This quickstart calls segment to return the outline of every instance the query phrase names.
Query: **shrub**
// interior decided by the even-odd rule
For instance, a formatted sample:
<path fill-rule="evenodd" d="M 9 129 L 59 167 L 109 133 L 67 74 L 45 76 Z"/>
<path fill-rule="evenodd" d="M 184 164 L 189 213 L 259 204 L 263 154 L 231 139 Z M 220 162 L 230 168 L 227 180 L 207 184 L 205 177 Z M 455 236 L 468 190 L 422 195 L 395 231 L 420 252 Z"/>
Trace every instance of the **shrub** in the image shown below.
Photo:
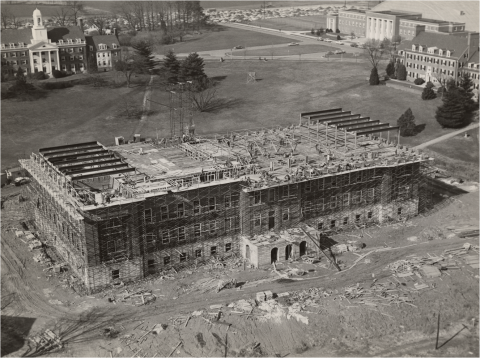
<path fill-rule="evenodd" d="M 337 35 L 337 40 L 341 40 L 341 36 L 339 35 Z"/>
<path fill-rule="evenodd" d="M 416 127 L 415 122 L 415 118 L 410 108 L 408 108 L 405 113 L 401 115 L 397 121 L 397 125 L 399 126 L 401 136 L 411 136 L 415 135 L 415 129 Z"/>
<path fill-rule="evenodd" d="M 370 85 L 378 85 L 380 83 L 379 78 L 378 71 L 376 67 L 373 67 L 371 71 L 369 82 Z"/>
<path fill-rule="evenodd" d="M 426 82 L 425 81 L 423 78 L 422 78 L 418 78 L 414 80 L 414 84 L 417 85 L 421 85 Z"/>
<path fill-rule="evenodd" d="M 437 89 L 437 93 L 438 95 L 442 95 L 446 90 L 445 87 L 442 86 Z"/>
<path fill-rule="evenodd" d="M 133 36 L 127 33 L 128 34 L 123 34 L 123 33 L 118 36 L 119 44 L 122 46 L 131 46 L 131 43 Z"/>
<path fill-rule="evenodd" d="M 160 40 L 161 44 L 166 45 L 175 43 L 174 38 L 166 34 L 164 34 Z"/>
<path fill-rule="evenodd" d="M 63 77 L 63 76 L 62 72 L 58 70 L 54 70 L 52 73 L 53 77 L 55 78 L 59 78 Z"/>
<path fill-rule="evenodd" d="M 397 79 L 400 80 L 405 81 L 406 79 L 407 73 L 405 65 L 404 65 L 400 63 L 398 66 L 397 71 Z"/>
<path fill-rule="evenodd" d="M 387 66 L 386 68 L 386 72 L 389 77 L 392 77 L 394 75 L 395 71 L 395 66 L 394 62 L 390 61 Z"/>
<path fill-rule="evenodd" d="M 47 78 L 47 77 L 44 72 L 40 71 L 41 72 L 35 72 L 28 75 L 28 76 L 30 79 L 39 80 L 43 80 Z"/>
<path fill-rule="evenodd" d="M 335 32 L 338 33 L 340 33 L 340 30 L 337 28 Z"/>
<path fill-rule="evenodd" d="M 429 80 L 426 85 L 423 91 L 421 96 L 422 100 L 430 100 L 436 98 L 436 95 L 433 89 L 433 85 Z"/>
<path fill-rule="evenodd" d="M 464 98 L 462 92 L 456 88 L 452 88 L 451 90 L 447 91 L 444 95 L 442 99 L 443 104 L 437 108 L 436 114 L 436 118 L 439 124 L 443 127 L 452 128 L 456 128 L 461 127 L 466 124 L 466 109 L 463 102 Z"/>

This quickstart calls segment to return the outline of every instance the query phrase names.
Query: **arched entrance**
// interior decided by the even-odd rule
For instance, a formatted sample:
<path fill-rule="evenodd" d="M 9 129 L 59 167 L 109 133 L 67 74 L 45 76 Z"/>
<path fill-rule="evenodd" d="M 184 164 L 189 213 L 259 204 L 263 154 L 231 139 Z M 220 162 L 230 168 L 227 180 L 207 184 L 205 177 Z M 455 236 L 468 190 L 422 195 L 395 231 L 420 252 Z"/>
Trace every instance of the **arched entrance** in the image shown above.
<path fill-rule="evenodd" d="M 293 245 L 290 244 L 286 245 L 285 250 L 285 260 L 288 260 L 292 255 L 292 246 Z"/>
<path fill-rule="evenodd" d="M 250 260 L 250 249 L 249 245 L 246 245 L 245 256 L 245 257 L 249 262 Z"/>
<path fill-rule="evenodd" d="M 300 244 L 300 256 L 302 256 L 306 254 L 307 246 L 307 245 L 306 241 L 302 241 Z"/>
<path fill-rule="evenodd" d="M 277 261 L 278 259 L 278 248 L 273 248 L 271 251 L 271 263 L 273 263 Z"/>

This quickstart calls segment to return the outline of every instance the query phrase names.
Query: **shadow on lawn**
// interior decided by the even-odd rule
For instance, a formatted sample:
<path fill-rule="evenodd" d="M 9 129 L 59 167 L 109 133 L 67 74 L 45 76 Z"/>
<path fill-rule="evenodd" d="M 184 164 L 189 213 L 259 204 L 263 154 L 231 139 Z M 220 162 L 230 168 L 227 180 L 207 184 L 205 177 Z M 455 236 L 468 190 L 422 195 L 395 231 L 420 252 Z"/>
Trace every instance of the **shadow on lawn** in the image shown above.
<path fill-rule="evenodd" d="M 414 135 L 416 135 L 420 133 L 425 129 L 426 125 L 426 124 L 415 125 Z"/>
<path fill-rule="evenodd" d="M 230 109 L 240 105 L 244 103 L 245 102 L 243 99 L 237 98 L 230 99 L 226 98 L 217 98 L 213 100 L 208 104 L 208 105 L 203 108 L 202 112 L 216 113 L 222 110 L 226 109 Z"/>

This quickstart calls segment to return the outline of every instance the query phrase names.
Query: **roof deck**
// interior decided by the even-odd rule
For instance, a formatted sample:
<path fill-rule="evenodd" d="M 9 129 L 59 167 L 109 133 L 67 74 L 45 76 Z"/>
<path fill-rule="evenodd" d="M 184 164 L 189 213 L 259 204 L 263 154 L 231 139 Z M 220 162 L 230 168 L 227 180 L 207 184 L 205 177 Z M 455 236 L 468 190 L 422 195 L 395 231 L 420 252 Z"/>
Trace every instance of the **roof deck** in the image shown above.
<path fill-rule="evenodd" d="M 262 128 L 201 136 L 175 138 L 167 140 L 138 142 L 110 147 L 105 147 L 97 142 L 90 142 L 40 149 L 40 155 L 33 155 L 31 160 L 36 172 L 41 171 L 54 182 L 61 186 L 64 193 L 69 196 L 68 202 L 75 201 L 84 211 L 99 205 L 117 205 L 130 200 L 140 200 L 145 197 L 242 180 L 246 191 L 316 178 L 369 167 L 398 165 L 428 159 L 418 152 L 399 145 L 398 127 L 338 108 L 325 110 L 301 113 L 298 124 L 285 127 Z"/>

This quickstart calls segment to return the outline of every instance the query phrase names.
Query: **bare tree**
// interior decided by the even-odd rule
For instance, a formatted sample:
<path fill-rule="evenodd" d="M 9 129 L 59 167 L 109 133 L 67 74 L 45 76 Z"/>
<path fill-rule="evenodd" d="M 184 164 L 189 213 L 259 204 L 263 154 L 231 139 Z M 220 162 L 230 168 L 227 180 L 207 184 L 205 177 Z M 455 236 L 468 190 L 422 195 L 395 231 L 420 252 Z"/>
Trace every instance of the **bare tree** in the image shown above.
<path fill-rule="evenodd" d="M 58 9 L 55 12 L 52 16 L 52 21 L 56 24 L 60 26 L 66 26 L 70 24 L 72 20 L 71 8 L 65 7 L 63 6 Z"/>
<path fill-rule="evenodd" d="M 10 22 L 10 18 L 12 15 L 11 11 L 7 8 L 4 6 L 2 6 L 1 11 L 1 20 L 2 26 L 5 30 L 7 28 Z"/>
<path fill-rule="evenodd" d="M 201 112 L 207 112 L 210 110 L 212 110 L 215 105 L 216 99 L 216 92 L 215 83 L 212 79 L 204 78 L 206 79 L 199 80 L 197 84 L 191 88 L 190 87 L 189 96 L 195 109 Z M 202 89 L 195 92 L 195 87 Z"/>
<path fill-rule="evenodd" d="M 69 9 L 71 14 L 72 20 L 75 23 L 73 24 L 77 24 L 77 21 L 84 9 L 84 5 L 79 1 L 69 1 L 67 2 L 67 6 Z"/>
<path fill-rule="evenodd" d="M 144 61 L 141 57 L 136 55 L 133 53 L 127 50 L 122 52 L 122 58 L 115 63 L 115 70 L 122 73 L 125 77 L 127 83 L 127 87 L 130 87 L 131 82 L 131 78 L 134 73 L 139 73 L 143 72 L 144 66 Z"/>
<path fill-rule="evenodd" d="M 381 45 L 381 42 L 377 40 L 368 40 L 365 44 L 365 50 L 364 50 L 366 58 L 367 58 L 374 68 L 377 68 L 378 64 L 382 60 L 385 53 L 385 52 Z"/>
<path fill-rule="evenodd" d="M 100 35 L 102 35 L 103 34 L 105 29 L 109 22 L 109 17 L 105 15 L 96 15 L 88 19 L 88 23 L 91 25 L 95 25 L 97 28 Z"/>

